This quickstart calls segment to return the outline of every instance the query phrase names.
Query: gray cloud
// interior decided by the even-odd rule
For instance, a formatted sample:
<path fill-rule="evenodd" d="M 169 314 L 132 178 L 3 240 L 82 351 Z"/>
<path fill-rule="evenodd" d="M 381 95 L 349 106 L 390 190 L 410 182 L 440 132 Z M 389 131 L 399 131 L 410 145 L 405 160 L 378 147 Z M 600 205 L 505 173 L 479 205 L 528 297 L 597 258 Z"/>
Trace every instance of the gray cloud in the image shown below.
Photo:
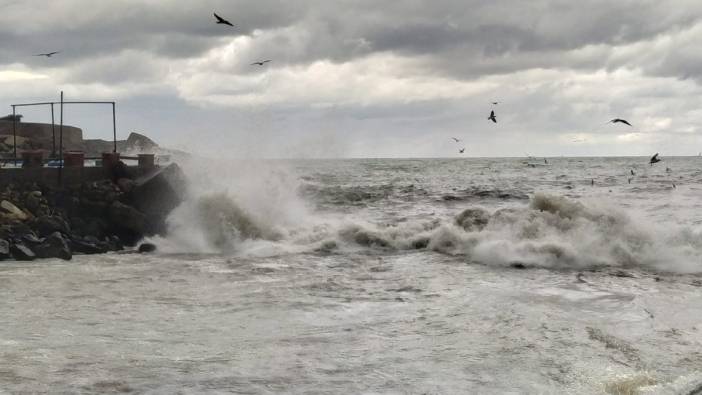
<path fill-rule="evenodd" d="M 169 135 L 173 125 L 181 125 L 182 134 L 222 124 L 239 125 L 244 131 L 231 133 L 232 139 L 258 129 L 278 138 L 287 137 L 295 147 L 303 147 L 316 138 L 332 143 L 325 131 L 331 131 L 339 155 L 397 154 L 416 148 L 414 155 L 439 155 L 446 146 L 427 142 L 425 134 L 464 133 L 475 135 L 476 154 L 510 154 L 528 144 L 545 151 L 561 149 L 564 143 L 572 153 L 585 153 L 607 146 L 610 153 L 622 153 L 625 149 L 648 150 L 663 133 L 684 136 L 686 144 L 697 136 L 695 124 L 702 121 L 693 104 L 702 82 L 702 2 L 689 0 L 669 2 L 637 1 L 496 0 L 488 2 L 475 0 L 398 1 L 382 2 L 367 0 L 248 1 L 214 0 L 187 3 L 179 0 L 100 2 L 81 0 L 0 2 L 0 104 L 53 94 L 61 88 L 75 96 L 116 97 L 133 111 L 140 112 L 136 103 L 152 109 L 165 100 L 171 107 L 169 121 L 149 122 L 157 135 Z M 602 127 L 602 120 L 614 115 L 636 118 L 646 139 L 633 136 L 617 137 L 625 131 Z M 485 112 L 491 99 L 506 101 L 499 108 L 501 124 L 485 137 Z M 214 25 L 213 10 L 231 20 L 237 28 Z M 600 142 L 601 146 L 571 144 L 575 134 Z M 143 128 L 144 117 L 127 117 L 126 127 Z M 30 54 L 61 49 L 61 55 L 48 59 Z M 251 67 L 252 60 L 275 59 L 265 67 Z M 380 132 L 385 136 L 371 144 L 365 140 Z M 266 148 L 265 155 L 276 155 L 275 148 Z"/>

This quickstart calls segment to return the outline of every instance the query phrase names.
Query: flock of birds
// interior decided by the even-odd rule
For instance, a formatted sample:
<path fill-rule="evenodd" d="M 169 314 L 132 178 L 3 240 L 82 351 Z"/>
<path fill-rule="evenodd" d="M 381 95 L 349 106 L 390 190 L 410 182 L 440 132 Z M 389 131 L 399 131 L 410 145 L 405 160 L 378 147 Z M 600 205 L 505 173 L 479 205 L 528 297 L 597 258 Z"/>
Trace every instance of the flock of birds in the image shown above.
<path fill-rule="evenodd" d="M 611 123 L 615 124 L 617 123 L 621 123 L 632 127 L 631 123 L 624 119 L 619 118 L 615 118 L 607 122 L 607 124 Z M 656 153 L 650 158 L 649 163 L 652 167 L 656 163 L 660 162 L 662 160 L 658 157 L 659 153 Z M 493 108 L 487 118 L 487 120 L 497 123 L 497 117 Z M 450 137 L 457 143 L 462 141 L 461 139 L 454 137 Z M 459 153 L 463 154 L 465 151 L 465 147 L 459 149 Z M 490 102 L 494 106 L 499 104 L 499 102 Z M 545 165 L 549 163 L 546 158 L 544 158 Z M 670 172 L 670 168 L 666 168 L 666 172 Z M 579 139 L 576 141 L 584 141 L 584 139 Z M 634 175 L 633 169 L 631 170 L 632 176 Z M 631 179 L 629 179 L 629 183 L 631 183 Z M 674 183 L 672 187 L 675 187 Z M 702 156 L 702 153 L 699 154 Z M 594 179 L 593 182 L 594 185 Z"/>
<path fill-rule="evenodd" d="M 213 13 L 215 19 L 215 23 L 229 26 L 234 27 L 232 23 L 215 13 Z M 42 56 L 47 58 L 51 58 L 54 55 L 61 53 L 60 51 L 52 51 L 54 52 L 41 53 L 35 54 L 31 56 Z M 262 66 L 267 63 L 272 62 L 272 59 L 265 59 L 267 60 L 257 61 L 250 64 L 251 66 L 255 65 Z"/>

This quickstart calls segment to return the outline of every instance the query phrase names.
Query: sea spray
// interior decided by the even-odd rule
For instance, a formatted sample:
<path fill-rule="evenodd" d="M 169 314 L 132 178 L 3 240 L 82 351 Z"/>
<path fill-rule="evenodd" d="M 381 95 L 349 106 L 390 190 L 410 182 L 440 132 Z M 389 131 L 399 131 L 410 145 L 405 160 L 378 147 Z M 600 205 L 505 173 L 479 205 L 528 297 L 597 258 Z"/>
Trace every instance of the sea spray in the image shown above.
<path fill-rule="evenodd" d="M 310 225 L 308 211 L 305 203 L 296 193 L 299 179 L 283 161 L 207 161 L 201 159 L 184 164 L 189 186 L 186 201 L 172 213 L 168 220 L 169 229 L 167 237 L 154 240 L 165 246 L 165 251 L 174 252 L 234 253 L 244 240 L 277 240 L 294 236 L 295 228 Z"/>

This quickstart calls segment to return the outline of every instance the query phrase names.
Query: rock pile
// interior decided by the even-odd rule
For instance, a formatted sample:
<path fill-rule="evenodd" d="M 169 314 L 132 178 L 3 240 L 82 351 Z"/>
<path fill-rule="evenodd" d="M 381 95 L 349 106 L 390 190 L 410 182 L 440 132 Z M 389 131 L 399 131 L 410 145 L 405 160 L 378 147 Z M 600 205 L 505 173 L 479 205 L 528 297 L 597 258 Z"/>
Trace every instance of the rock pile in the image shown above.
<path fill-rule="evenodd" d="M 136 180 L 132 190 L 125 192 L 115 183 L 110 180 L 88 183 L 64 189 L 58 189 L 32 184 L 10 184 L 0 190 L 0 259 L 32 260 L 38 258 L 53 258 L 70 259 L 74 253 L 87 254 L 103 253 L 122 249 L 126 246 L 133 246 L 145 236 L 164 232 L 166 215 L 180 202 L 177 188 L 159 174 L 142 181 Z M 144 199 L 169 201 L 168 207 L 160 207 L 157 212 L 137 208 Z M 178 179 L 182 174 L 176 165 L 170 165 L 165 174 Z"/>

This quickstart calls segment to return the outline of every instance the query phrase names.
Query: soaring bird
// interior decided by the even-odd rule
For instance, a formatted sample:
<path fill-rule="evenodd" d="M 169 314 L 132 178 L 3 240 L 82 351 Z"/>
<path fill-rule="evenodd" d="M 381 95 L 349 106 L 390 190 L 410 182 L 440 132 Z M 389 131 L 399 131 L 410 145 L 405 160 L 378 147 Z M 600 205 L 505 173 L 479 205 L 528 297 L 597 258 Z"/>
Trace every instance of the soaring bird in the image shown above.
<path fill-rule="evenodd" d="M 228 25 L 232 27 L 234 27 L 234 25 L 228 21 L 219 16 L 215 13 L 213 13 L 213 14 L 216 19 L 216 24 L 223 24 Z"/>
<path fill-rule="evenodd" d="M 498 102 L 490 102 L 494 105 L 498 105 L 500 103 Z"/>
<path fill-rule="evenodd" d="M 656 163 L 662 161 L 658 157 L 659 154 L 657 153 L 651 157 L 650 162 L 649 162 L 651 166 Z"/>
<path fill-rule="evenodd" d="M 262 61 L 258 62 L 255 62 L 250 65 L 257 65 L 262 66 L 266 63 L 273 61 L 269 59 L 267 60 Z"/>
<path fill-rule="evenodd" d="M 491 120 L 495 123 L 497 123 L 496 116 L 494 112 L 495 111 L 491 111 L 490 116 L 486 119 Z"/>
<path fill-rule="evenodd" d="M 616 118 L 608 122 L 609 123 L 623 123 L 629 126 L 632 126 L 629 122 L 623 119 Z"/>
<path fill-rule="evenodd" d="M 635 174 L 635 171 L 634 173 L 633 169 L 630 170 L 632 176 L 636 175 Z"/>
<path fill-rule="evenodd" d="M 456 142 L 460 142 L 461 140 L 457 138 L 453 137 L 450 138 L 452 139 Z"/>
<path fill-rule="evenodd" d="M 60 51 L 53 51 L 55 52 L 44 53 L 36 54 L 32 56 L 44 56 L 48 58 L 51 57 L 56 54 L 60 53 Z"/>
<path fill-rule="evenodd" d="M 459 153 L 462 153 L 460 154 L 464 153 L 465 149 L 466 148 L 463 148 L 459 150 Z"/>

